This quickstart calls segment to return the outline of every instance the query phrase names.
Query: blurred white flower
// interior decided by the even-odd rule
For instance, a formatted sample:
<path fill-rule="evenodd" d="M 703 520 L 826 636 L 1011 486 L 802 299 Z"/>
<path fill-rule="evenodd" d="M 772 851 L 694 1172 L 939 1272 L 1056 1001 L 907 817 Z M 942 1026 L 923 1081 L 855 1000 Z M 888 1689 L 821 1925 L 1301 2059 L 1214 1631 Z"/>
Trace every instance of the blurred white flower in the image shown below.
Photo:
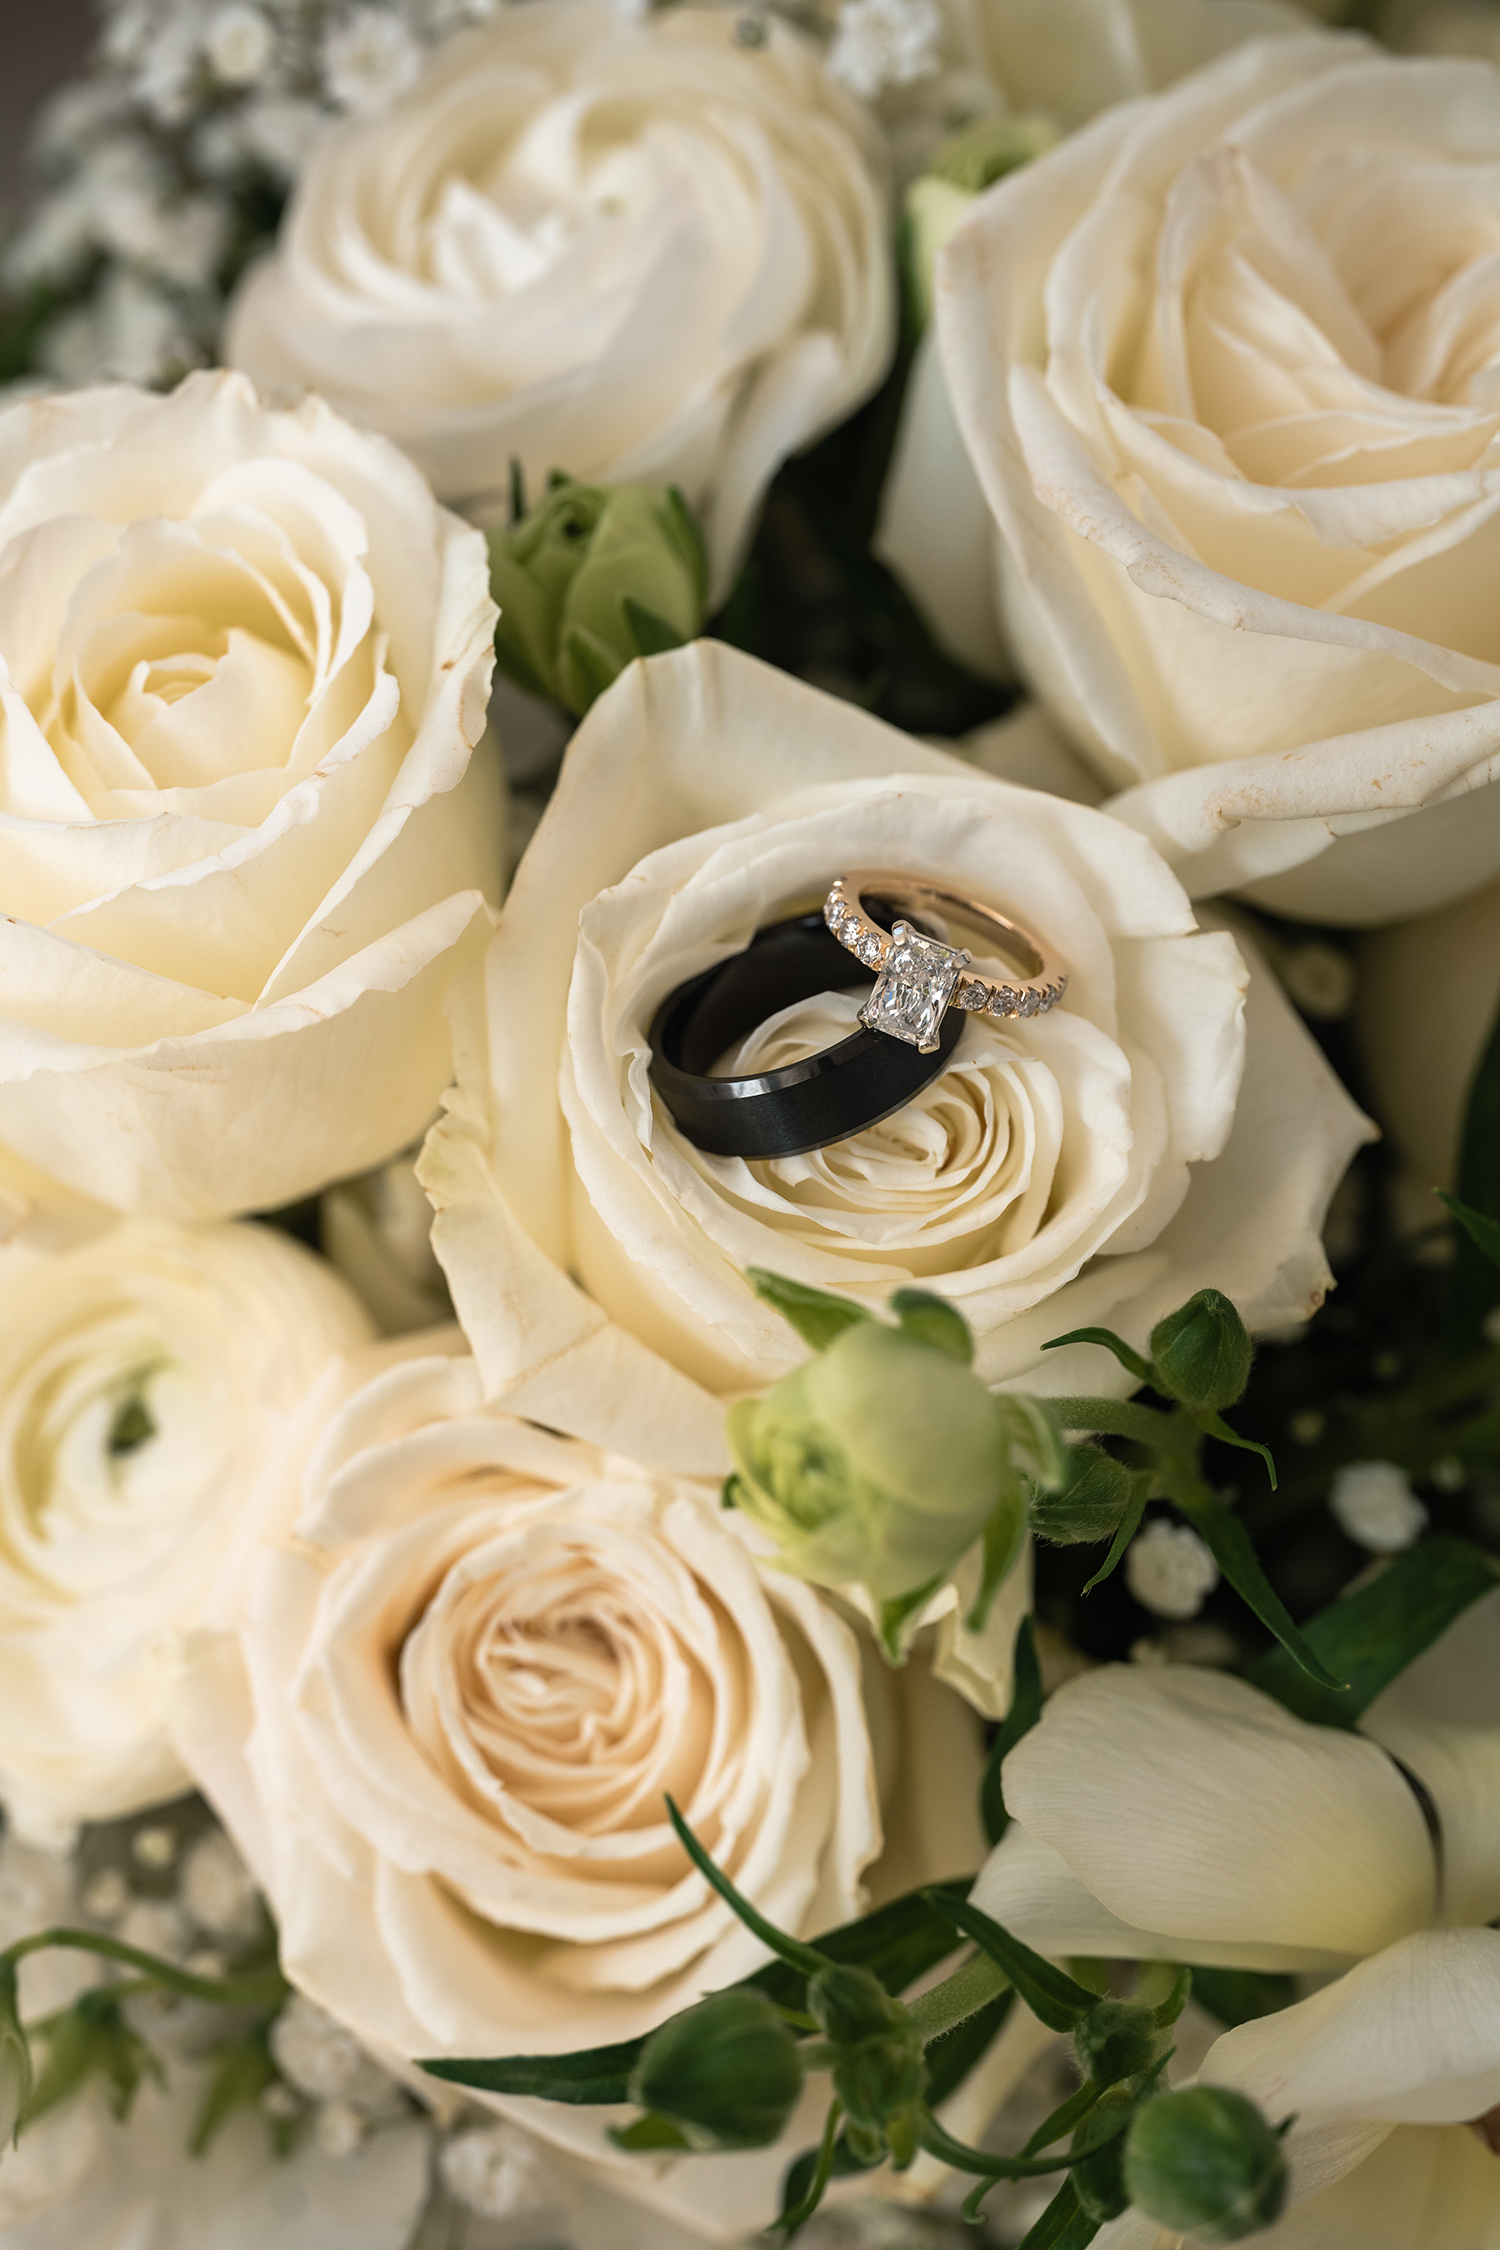
<path fill-rule="evenodd" d="M 1428 1512 L 1416 1495 L 1407 1474 L 1397 1465 L 1383 1460 L 1348 1465 L 1334 1474 L 1329 1506 L 1341 1528 L 1351 1540 L 1375 1555 L 1401 1552 L 1416 1542 L 1428 1521 Z"/>
<path fill-rule="evenodd" d="M 366 2122 L 357 2110 L 343 2102 L 333 2101 L 319 2106 L 314 2119 L 314 2139 L 321 2153 L 335 2159 L 345 2159 L 353 2155 L 365 2138 Z"/>
<path fill-rule="evenodd" d="M 1356 971 L 1348 953 L 1318 940 L 1289 948 L 1276 962 L 1284 986 L 1298 1009 L 1316 1021 L 1337 1021 L 1349 1013 L 1356 992 Z"/>
<path fill-rule="evenodd" d="M 394 1335 L 434 1325 L 453 1317 L 446 1282 L 431 1246 L 432 1208 L 416 1178 L 412 1157 L 408 1155 L 363 1176 L 341 1183 L 323 1196 L 320 1217 L 322 1242 L 326 1257 L 361 1300 L 384 1333 Z"/>
<path fill-rule="evenodd" d="M 43 369 L 69 388 L 112 378 L 142 384 L 156 384 L 174 370 L 201 360 L 201 350 L 186 331 L 181 310 L 174 299 L 141 275 L 116 267 L 92 298 L 52 322 L 41 338 L 38 356 Z"/>
<path fill-rule="evenodd" d="M 302 1994 L 294 1994 L 274 2023 L 270 2035 L 272 2054 L 282 2075 L 298 2092 L 326 2105 L 337 2105 L 366 2116 L 389 2113 L 395 2088 L 392 2079 L 344 2026 Z"/>
<path fill-rule="evenodd" d="M 940 67 L 944 20 L 935 0 L 845 0 L 838 12 L 835 34 L 825 64 L 831 77 L 862 98 L 871 100 L 890 87 L 904 87 L 936 75 Z"/>
<path fill-rule="evenodd" d="M 360 117 L 380 114 L 416 80 L 422 59 L 421 46 L 399 15 L 380 7 L 355 8 L 344 20 L 328 28 L 321 43 L 321 61 L 324 84 L 329 98 L 341 109 Z"/>
<path fill-rule="evenodd" d="M 181 1902 L 198 1928 L 214 1936 L 232 1941 L 246 1941 L 255 1935 L 261 1923 L 261 1908 L 252 1878 L 225 1832 L 214 1827 L 195 1842 L 184 1861 L 179 1889 Z"/>
<path fill-rule="evenodd" d="M 301 168 L 319 131 L 327 122 L 326 114 L 312 100 L 289 96 L 268 95 L 254 98 L 245 104 L 238 121 L 243 146 L 247 152 L 280 178 L 291 180 Z"/>
<path fill-rule="evenodd" d="M 548 2207 L 550 2198 L 537 2146 L 527 2136 L 511 2126 L 496 2124 L 463 2130 L 442 2144 L 438 2167 L 443 2183 L 455 2201 L 482 2217 L 501 2219 Z"/>
<path fill-rule="evenodd" d="M 214 74 L 224 85 L 243 86 L 257 83 L 266 75 L 275 54 L 275 31 L 260 7 L 238 3 L 222 9 L 210 22 L 204 42 L 204 53 Z"/>
<path fill-rule="evenodd" d="M 1134 1599 L 1154 1614 L 1177 1621 L 1195 1617 L 1218 1582 L 1219 1571 L 1207 1547 L 1192 1528 L 1161 1518 L 1150 1521 L 1131 1543 L 1126 1559 L 1127 1582 Z"/>
<path fill-rule="evenodd" d="M 193 79 L 201 67 L 200 26 L 188 17 L 153 26 L 141 52 L 133 87 L 138 100 L 160 124 L 170 127 L 184 122 L 192 107 Z"/>

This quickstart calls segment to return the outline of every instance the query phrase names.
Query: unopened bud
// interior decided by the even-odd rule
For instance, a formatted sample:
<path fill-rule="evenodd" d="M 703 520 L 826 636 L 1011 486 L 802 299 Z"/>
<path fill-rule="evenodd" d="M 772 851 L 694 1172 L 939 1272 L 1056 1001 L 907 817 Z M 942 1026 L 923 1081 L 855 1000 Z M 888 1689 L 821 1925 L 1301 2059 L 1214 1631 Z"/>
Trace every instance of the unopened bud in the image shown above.
<path fill-rule="evenodd" d="M 1287 2197 L 1288 2171 L 1280 2135 L 1253 2101 L 1230 2088 L 1201 2086 L 1163 2095 L 1144 2103 L 1126 2137 L 1124 2179 L 1132 2203 L 1162 2227 L 1195 2235 L 1208 2245 L 1232 2244 L 1269 2226 L 1279 2217 Z"/>
<path fill-rule="evenodd" d="M 1163 2034 L 1153 2010 L 1128 2001 L 1100 2000 L 1078 2026 L 1073 2035 L 1075 2052 L 1082 2074 L 1105 2088 L 1147 2071 L 1162 2050 Z"/>
<path fill-rule="evenodd" d="M 1218 1290 L 1204 1289 L 1155 1326 L 1150 1339 L 1153 1380 L 1172 1397 L 1191 1408 L 1216 1412 L 1234 1404 L 1244 1392 L 1249 1377 L 1253 1351 L 1252 1341 L 1233 1303 Z"/>
<path fill-rule="evenodd" d="M 1072 2135 L 1071 2152 L 1082 2157 L 1068 2172 L 1077 2198 L 1086 2214 L 1102 2225 L 1123 2214 L 1130 2201 L 1123 2178 L 1125 2132 L 1120 2113 L 1130 2113 L 1139 2098 L 1139 2090 L 1130 2084 L 1109 2087 Z"/>
<path fill-rule="evenodd" d="M 629 2097 L 655 2116 L 671 2119 L 698 2148 L 757 2148 L 775 2142 L 802 2090 L 803 2069 L 795 2038 L 770 2000 L 754 1990 L 731 1989 L 711 1996 L 663 2024 L 648 2040 L 630 2077 Z"/>
<path fill-rule="evenodd" d="M 1027 1511 L 1032 1532 L 1039 1538 L 1056 1544 L 1095 1543 L 1112 1539 L 1132 1502 L 1133 1488 L 1129 1471 L 1095 1445 L 1081 1445 L 1068 1448 L 1067 1463 L 1068 1481 L 1055 1493 L 1034 1487 Z"/>
<path fill-rule="evenodd" d="M 807 1990 L 807 2009 L 829 2040 L 843 2045 L 878 2036 L 907 2022 L 907 2013 L 869 1970 L 857 1966 L 833 1965 L 811 1977 Z"/>
<path fill-rule="evenodd" d="M 832 2086 L 850 2118 L 860 2125 L 889 2133 L 892 2123 L 919 2103 L 927 2079 L 921 2039 L 914 2028 L 888 2032 L 844 2049 L 831 2067 Z"/>
<path fill-rule="evenodd" d="M 492 591 L 501 613 L 496 639 L 497 662 L 523 689 L 549 697 L 581 716 L 631 660 L 686 643 L 700 632 L 708 586 L 701 534 L 681 495 L 642 484 L 600 488 L 560 479 L 545 497 L 509 527 L 488 532 Z"/>

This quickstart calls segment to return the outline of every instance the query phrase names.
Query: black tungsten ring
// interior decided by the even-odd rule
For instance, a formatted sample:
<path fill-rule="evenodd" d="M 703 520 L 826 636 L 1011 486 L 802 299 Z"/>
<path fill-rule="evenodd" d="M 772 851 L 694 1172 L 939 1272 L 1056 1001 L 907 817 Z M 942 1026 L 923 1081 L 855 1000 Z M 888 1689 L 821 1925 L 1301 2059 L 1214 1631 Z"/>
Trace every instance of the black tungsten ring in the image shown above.
<path fill-rule="evenodd" d="M 862 1025 L 852 1035 L 822 1052 L 776 1070 L 740 1078 L 706 1075 L 716 1059 L 775 1012 L 820 994 L 870 980 L 827 929 L 820 910 L 762 928 L 743 952 L 679 986 L 664 1002 L 652 1024 L 650 1080 L 682 1134 L 705 1153 L 751 1159 L 796 1155 L 846 1138 L 900 1109 L 945 1068 L 963 1032 L 966 1016 L 951 1008 L 943 1019 L 937 1049 L 930 1053 Z M 869 899 L 866 906 L 881 920 L 898 911 Z"/>

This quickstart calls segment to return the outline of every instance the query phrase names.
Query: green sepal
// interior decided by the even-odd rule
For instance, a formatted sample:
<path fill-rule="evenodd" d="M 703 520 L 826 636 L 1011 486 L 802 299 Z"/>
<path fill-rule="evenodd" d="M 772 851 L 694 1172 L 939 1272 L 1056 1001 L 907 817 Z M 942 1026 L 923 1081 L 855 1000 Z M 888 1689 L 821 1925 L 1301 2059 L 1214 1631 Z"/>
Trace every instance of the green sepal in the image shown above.
<path fill-rule="evenodd" d="M 1216 1411 L 1196 1410 L 1193 1418 L 1206 1434 L 1231 1447 L 1259 1455 L 1266 1465 L 1269 1481 L 1273 1491 L 1277 1489 L 1278 1479 L 1274 1458 L 1269 1448 L 1260 1442 L 1249 1439 L 1234 1431 Z"/>
<path fill-rule="evenodd" d="M 664 527 L 676 547 L 679 557 L 693 576 L 696 605 L 700 611 L 706 606 L 709 589 L 709 566 L 706 543 L 698 520 L 680 487 L 674 484 L 667 487 L 664 496 Z"/>
<path fill-rule="evenodd" d="M 617 2148 L 633 2153 L 667 2150 L 683 2151 L 692 2149 L 694 2144 L 676 2123 L 667 2117 L 648 2112 L 625 2127 L 607 2127 L 607 2136 Z"/>
<path fill-rule="evenodd" d="M 966 1320 L 949 1301 L 934 1293 L 912 1288 L 901 1288 L 890 1298 L 890 1307 L 903 1331 L 916 1339 L 945 1352 L 965 1366 L 972 1365 L 974 1353 L 973 1337 Z"/>
<path fill-rule="evenodd" d="M 670 622 L 629 595 L 622 596 L 622 610 L 640 656 L 648 658 L 686 645 L 686 636 Z"/>
<path fill-rule="evenodd" d="M 989 1845 L 998 1844 L 1010 1820 L 1004 1801 L 1001 1774 L 1002 1761 L 1040 1718 L 1042 1707 L 1042 1683 L 1035 1643 L 1034 1621 L 1028 1613 L 1018 1628 L 1013 1652 L 1013 1686 L 1009 1709 L 998 1727 L 989 1751 L 979 1797 L 981 1819 Z"/>
<path fill-rule="evenodd" d="M 1151 1363 L 1113 1331 L 1102 1327 L 1085 1327 L 1050 1340 L 1042 1346 L 1043 1350 L 1059 1349 L 1073 1344 L 1094 1344 L 1109 1350 L 1125 1368 L 1143 1382 L 1150 1382 L 1152 1378 Z"/>
<path fill-rule="evenodd" d="M 1300 1632 L 1268 1581 L 1248 1534 L 1237 1518 L 1213 1496 L 1200 1492 L 1173 1493 L 1172 1498 L 1206 1544 L 1224 1577 L 1312 1681 L 1329 1692 L 1342 1693 L 1347 1685 L 1328 1669 L 1306 1637 Z"/>
<path fill-rule="evenodd" d="M 1304 1637 L 1320 1657 L 1347 1677 L 1348 1689 L 1332 1694 L 1298 1670 L 1283 1650 L 1271 1650 L 1249 1669 L 1249 1681 L 1304 1719 L 1323 1725 L 1354 1726 L 1369 1704 L 1477 1600 L 1500 1584 L 1500 1561 L 1468 1543 L 1439 1534 L 1394 1557 L 1374 1579 L 1332 1603 L 1304 1626 Z"/>
<path fill-rule="evenodd" d="M 746 1277 L 757 1295 L 781 1315 L 812 1350 L 821 1352 L 849 1327 L 874 1318 L 864 1307 L 844 1298 L 811 1287 L 764 1269 L 754 1267 L 746 1268 Z"/>
<path fill-rule="evenodd" d="M 611 687 L 623 667 L 617 657 L 593 631 L 579 623 L 569 623 L 562 634 L 559 678 L 565 702 L 575 715 L 582 717 L 595 701 Z"/>
<path fill-rule="evenodd" d="M 892 1665 L 899 1666 L 905 1659 L 901 1643 L 903 1629 L 909 1619 L 922 1608 L 944 1582 L 944 1574 L 939 1573 L 912 1591 L 882 1602 L 877 1607 L 877 1636 L 884 1654 Z"/>
<path fill-rule="evenodd" d="M 1463 1202 L 1457 1197 L 1442 1190 L 1436 1190 L 1438 1196 L 1485 1257 L 1494 1265 L 1500 1266 L 1500 1222 Z"/>
<path fill-rule="evenodd" d="M 280 2077 L 269 2048 L 268 2025 L 248 2037 L 220 2044 L 211 2052 L 209 2080 L 199 2104 L 188 2146 L 192 2156 L 204 2156 L 220 2131 L 238 2111 L 257 2107 L 266 2089 Z"/>
<path fill-rule="evenodd" d="M 1140 1526 L 1151 1488 L 1152 1479 L 1149 1472 L 1132 1472 L 1133 1486 L 1132 1497 L 1113 1538 L 1103 1563 L 1084 1585 L 1082 1592 L 1086 1595 L 1108 1579 L 1118 1566 Z"/>
<path fill-rule="evenodd" d="M 723 1481 L 720 1492 L 720 1507 L 725 1510 L 734 1510 L 740 1505 L 738 1495 L 742 1482 L 738 1472 L 731 1472 Z"/>
<path fill-rule="evenodd" d="M 983 1630 L 995 1597 L 1024 1552 L 1028 1526 L 1024 1485 L 1020 1477 L 1014 1475 L 985 1523 L 982 1534 L 982 1562 L 979 1588 L 965 1618 L 965 1629 L 973 1635 Z"/>
<path fill-rule="evenodd" d="M 1055 2031 L 1070 2031 L 1095 2008 L 1097 1997 L 969 1902 L 926 1891 L 923 1895 L 1003 1970 L 1022 1999 L 1043 2024 Z"/>

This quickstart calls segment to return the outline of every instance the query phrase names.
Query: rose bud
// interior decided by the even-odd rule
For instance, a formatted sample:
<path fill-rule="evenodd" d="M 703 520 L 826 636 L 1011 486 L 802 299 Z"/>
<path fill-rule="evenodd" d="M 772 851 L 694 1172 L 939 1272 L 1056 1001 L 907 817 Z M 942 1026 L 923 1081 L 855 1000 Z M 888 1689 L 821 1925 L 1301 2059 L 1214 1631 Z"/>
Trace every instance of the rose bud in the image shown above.
<path fill-rule="evenodd" d="M 707 592 L 707 566 L 701 534 L 681 494 L 635 483 L 608 489 L 559 478 L 543 499 L 506 528 L 488 532 L 492 593 L 502 613 L 496 636 L 497 662 L 525 691 L 554 699 L 580 717 L 632 659 L 682 645 L 699 634 Z"/>
<path fill-rule="evenodd" d="M 803 2069 L 795 2038 L 770 2000 L 754 1990 L 730 1989 L 710 1996 L 662 2024 L 648 2039 L 629 2081 L 630 2098 L 649 2112 L 678 2126 L 691 2146 L 701 2149 L 749 2149 L 771 2145 L 780 2134 L 802 2090 Z"/>
<path fill-rule="evenodd" d="M 1027 1503 L 1031 1530 L 1039 1538 L 1055 1544 L 1094 1543 L 1112 1539 L 1132 1500 L 1133 1482 L 1130 1472 L 1096 1445 L 1069 1446 L 1066 1456 L 1067 1480 L 1056 1493 L 1035 1486 Z"/>
<path fill-rule="evenodd" d="M 1236 1403 L 1244 1391 L 1249 1378 L 1253 1348 L 1249 1334 L 1234 1305 L 1219 1290 L 1203 1289 L 1154 1327 L 1150 1340 L 1153 1382 L 1188 1408 L 1217 1412 Z"/>
<path fill-rule="evenodd" d="M 1255 2103 L 1239 2092 L 1220 2086 L 1201 2086 L 1159 2096 L 1143 2105 L 1128 2133 L 1124 2163 L 1125 2184 L 1132 2203 L 1164 2228 L 1189 2232 L 1210 2244 L 1232 2244 L 1271 2225 L 1281 2213 L 1287 2196 L 1288 2172 L 1280 2135 Z"/>
<path fill-rule="evenodd" d="M 776 1566 L 822 1585 L 861 1584 L 876 1601 L 896 1600 L 944 1574 L 975 1540 L 1005 1491 L 1011 1402 L 992 1395 L 972 1372 L 948 1353 L 891 1326 L 863 1320 L 845 1329 L 826 1350 L 778 1382 L 761 1399 L 740 1401 L 729 1410 L 727 1434 L 737 1473 L 732 1496 L 745 1515 L 776 1542 Z"/>

